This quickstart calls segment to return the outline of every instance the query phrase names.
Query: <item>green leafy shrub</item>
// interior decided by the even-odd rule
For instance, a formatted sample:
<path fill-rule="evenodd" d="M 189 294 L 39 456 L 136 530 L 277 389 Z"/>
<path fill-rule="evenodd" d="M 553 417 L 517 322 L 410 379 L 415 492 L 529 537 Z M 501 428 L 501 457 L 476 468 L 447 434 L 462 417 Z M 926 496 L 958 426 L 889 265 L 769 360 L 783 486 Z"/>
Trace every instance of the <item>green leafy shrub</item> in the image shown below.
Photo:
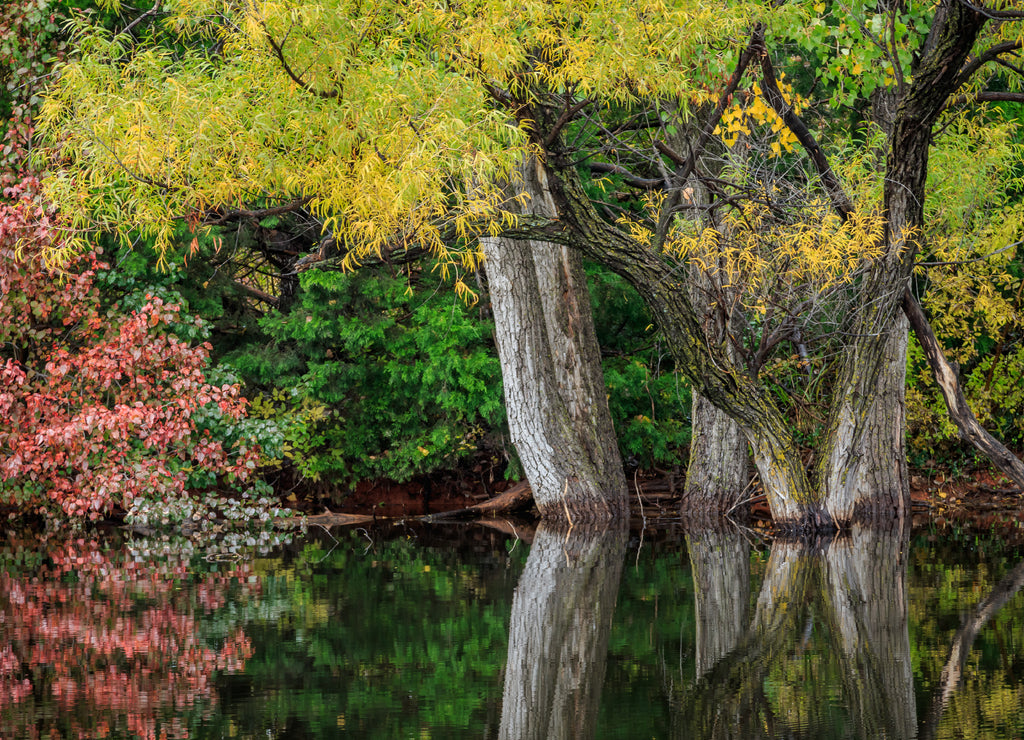
<path fill-rule="evenodd" d="M 302 273 L 300 292 L 288 313 L 272 312 L 259 321 L 268 341 L 231 354 L 230 362 L 264 394 L 254 405 L 254 413 L 281 420 L 286 428 L 283 456 L 304 477 L 352 484 L 364 478 L 385 477 L 400 481 L 447 467 L 479 447 L 486 431 L 503 423 L 500 369 L 492 348 L 490 324 L 475 317 L 445 282 L 413 269 L 395 276 L 366 270 L 354 273 L 314 270 Z"/>

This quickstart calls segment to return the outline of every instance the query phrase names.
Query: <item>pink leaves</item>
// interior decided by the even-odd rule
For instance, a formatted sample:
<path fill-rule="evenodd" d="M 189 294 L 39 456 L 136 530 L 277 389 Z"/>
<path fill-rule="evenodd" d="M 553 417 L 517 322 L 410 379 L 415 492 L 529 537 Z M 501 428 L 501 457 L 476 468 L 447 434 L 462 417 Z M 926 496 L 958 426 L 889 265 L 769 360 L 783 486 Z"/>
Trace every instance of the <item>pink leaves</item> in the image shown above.
<path fill-rule="evenodd" d="M 94 281 L 95 270 L 105 268 L 95 254 L 85 255 L 69 273 L 58 275 L 43 269 L 40 254 L 44 241 L 26 241 L 24 235 L 50 231 L 52 221 L 44 211 L 30 204 L 38 181 L 28 178 L 3 190 L 14 202 L 0 203 L 0 344 L 15 351 L 0 366 L 0 478 L 6 490 L 30 482 L 41 483 L 48 497 L 68 515 L 95 518 L 118 507 L 126 509 L 138 495 L 183 495 L 189 465 L 223 476 L 247 479 L 259 460 L 259 451 L 249 446 L 229 451 L 199 434 L 194 417 L 201 408 L 213 405 L 221 415 L 236 420 L 244 417 L 246 404 L 236 385 L 214 386 L 206 380 L 210 345 L 191 346 L 174 336 L 172 327 L 194 321 L 160 298 L 152 295 L 137 313 L 117 315 L 102 314 Z"/>

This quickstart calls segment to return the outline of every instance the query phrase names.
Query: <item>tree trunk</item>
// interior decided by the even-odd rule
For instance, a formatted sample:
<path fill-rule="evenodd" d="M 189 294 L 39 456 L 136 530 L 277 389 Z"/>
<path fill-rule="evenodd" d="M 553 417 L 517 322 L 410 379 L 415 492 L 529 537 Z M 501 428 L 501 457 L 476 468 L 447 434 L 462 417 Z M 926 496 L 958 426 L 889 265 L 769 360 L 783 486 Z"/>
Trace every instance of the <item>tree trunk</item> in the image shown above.
<path fill-rule="evenodd" d="M 693 388 L 691 404 L 691 441 L 681 514 L 691 521 L 704 522 L 725 517 L 738 505 L 749 481 L 749 454 L 747 441 L 739 424 L 697 390 Z M 713 335 L 716 344 L 725 345 L 729 330 L 729 318 L 715 309 L 716 302 L 722 302 L 727 289 L 717 285 L 712 277 L 696 266 L 692 266 L 690 281 L 693 306 L 702 316 L 702 322 L 706 331 Z M 690 189 L 696 194 L 693 199 L 703 202 L 704 188 L 695 180 Z M 726 347 L 725 352 L 734 360 L 734 354 Z"/>
<path fill-rule="evenodd" d="M 543 519 L 563 519 L 572 524 L 610 520 L 628 514 L 627 489 L 608 405 L 581 256 L 573 249 L 550 242 L 499 237 L 482 239 L 511 435 Z M 555 209 L 532 160 L 523 169 L 523 186 L 529 195 L 528 211 L 552 217 Z"/>
<path fill-rule="evenodd" d="M 607 655 L 608 641 L 625 553 L 626 530 L 623 525 L 601 532 L 554 529 L 543 523 L 538 530 L 513 600 L 499 737 L 503 740 L 533 740 L 586 739 L 594 736 Z"/>
<path fill-rule="evenodd" d="M 681 514 L 689 520 L 721 519 L 739 505 L 746 491 L 749 480 L 748 467 L 749 454 L 746 437 L 737 423 L 697 391 L 692 391 L 692 434 Z"/>
<path fill-rule="evenodd" d="M 850 413 L 839 422 L 842 426 L 831 438 L 819 479 L 825 498 L 825 504 L 831 518 L 837 522 L 863 521 L 902 522 L 910 513 L 908 476 L 905 449 L 905 399 L 908 326 L 903 314 L 896 314 L 875 363 L 865 362 L 853 370 L 864 375 L 862 379 L 849 379 L 847 387 L 854 389 L 865 387 L 872 400 L 864 415 L 863 421 L 858 423 L 849 406 L 843 410 Z"/>

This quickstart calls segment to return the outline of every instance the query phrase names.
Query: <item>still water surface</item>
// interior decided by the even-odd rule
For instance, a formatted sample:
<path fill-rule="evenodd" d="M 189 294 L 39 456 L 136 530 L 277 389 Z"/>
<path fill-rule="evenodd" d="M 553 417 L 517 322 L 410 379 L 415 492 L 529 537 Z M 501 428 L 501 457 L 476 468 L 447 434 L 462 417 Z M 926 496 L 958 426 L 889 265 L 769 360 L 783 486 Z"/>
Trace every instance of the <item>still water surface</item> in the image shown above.
<path fill-rule="evenodd" d="M 740 532 L 612 534 L 597 538 L 539 530 L 523 540 L 476 524 L 288 534 L 197 543 L 183 538 L 33 538 L 10 532 L 0 558 L 0 738 L 336 738 L 1024 738 L 1024 554 L 985 538 L 914 533 L 907 544 L 897 535 L 864 533 L 812 546 L 761 543 Z"/>

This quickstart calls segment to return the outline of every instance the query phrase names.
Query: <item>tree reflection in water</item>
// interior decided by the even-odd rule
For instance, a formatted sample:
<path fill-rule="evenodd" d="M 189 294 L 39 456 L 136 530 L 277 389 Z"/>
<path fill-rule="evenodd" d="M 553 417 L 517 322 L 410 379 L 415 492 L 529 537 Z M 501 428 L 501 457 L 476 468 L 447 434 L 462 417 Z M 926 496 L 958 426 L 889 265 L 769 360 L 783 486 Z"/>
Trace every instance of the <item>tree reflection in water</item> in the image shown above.
<path fill-rule="evenodd" d="M 697 649 L 698 681 L 678 697 L 675 737 L 736 738 L 827 736 L 878 738 L 912 738 L 916 724 L 907 621 L 905 536 L 900 533 L 859 528 L 834 540 L 774 543 L 751 622 L 744 631 L 736 629 L 746 603 L 750 550 L 740 531 L 691 533 L 688 538 L 697 593 L 698 631 Z M 829 643 L 812 649 L 810 642 L 823 634 Z M 709 622 L 711 614 L 721 620 L 719 629 Z"/>
<path fill-rule="evenodd" d="M 506 740 L 557 740 L 561 738 L 593 738 L 607 655 L 609 634 L 622 571 L 627 535 L 624 527 L 600 531 L 560 530 L 540 525 L 513 599 L 499 738 Z"/>
<path fill-rule="evenodd" d="M 37 541 L 14 542 L 9 539 L 0 578 L 0 738 L 85 737 L 189 738 L 190 726 L 213 717 L 216 698 L 213 686 L 214 674 L 241 671 L 252 651 L 250 639 L 241 628 L 228 622 L 220 630 L 201 632 L 199 616 L 208 617 L 231 602 L 259 598 L 259 584 L 248 563 L 232 560 L 196 575 L 190 552 L 179 543 L 144 542 L 139 550 L 132 544 L 122 549 L 96 540 L 71 539 L 49 543 L 44 553 Z"/>

